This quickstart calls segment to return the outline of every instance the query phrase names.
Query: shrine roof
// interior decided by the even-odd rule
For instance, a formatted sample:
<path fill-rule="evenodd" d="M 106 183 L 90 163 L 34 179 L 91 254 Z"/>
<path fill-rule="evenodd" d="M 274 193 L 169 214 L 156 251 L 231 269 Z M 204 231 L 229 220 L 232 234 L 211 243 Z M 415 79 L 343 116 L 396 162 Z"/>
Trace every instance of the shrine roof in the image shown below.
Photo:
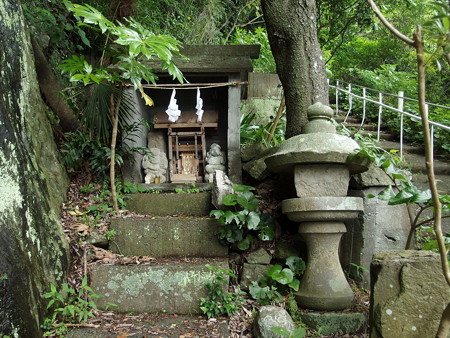
<path fill-rule="evenodd" d="M 259 57 L 260 45 L 186 45 L 181 50 L 181 54 L 187 57 L 188 59 L 178 57 L 174 57 L 173 61 L 183 73 L 230 73 L 251 72 L 253 69 L 251 59 L 255 59 Z M 154 68 L 156 73 L 163 73 L 160 63 L 149 64 Z"/>

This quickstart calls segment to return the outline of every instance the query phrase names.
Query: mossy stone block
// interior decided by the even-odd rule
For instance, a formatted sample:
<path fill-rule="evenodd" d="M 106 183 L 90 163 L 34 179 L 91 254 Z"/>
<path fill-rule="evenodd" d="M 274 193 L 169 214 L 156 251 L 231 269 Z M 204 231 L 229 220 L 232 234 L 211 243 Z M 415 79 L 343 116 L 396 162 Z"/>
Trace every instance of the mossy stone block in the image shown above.
<path fill-rule="evenodd" d="M 110 245 L 111 250 L 116 253 L 122 254 L 128 256 L 151 256 L 156 258 L 173 256 L 174 257 L 226 257 L 228 253 L 228 248 L 220 243 L 217 237 L 216 233 L 219 227 L 218 222 L 212 218 L 188 217 L 153 217 L 151 218 L 137 217 L 131 218 L 115 218 L 111 220 L 110 228 L 116 232 L 114 240 Z"/>
<path fill-rule="evenodd" d="M 198 260 L 192 261 L 173 261 L 156 263 L 148 265 L 99 265 L 93 266 L 91 277 L 91 286 L 94 292 L 103 296 L 95 300 L 97 305 L 101 309 L 106 310 L 109 303 L 117 304 L 113 311 L 120 312 L 158 313 L 177 314 L 194 314 L 201 313 L 200 304 L 200 298 L 205 298 L 209 294 L 206 284 L 215 281 L 215 274 L 204 265 L 209 264 L 219 268 L 228 269 L 228 260 Z"/>
<path fill-rule="evenodd" d="M 134 194 L 126 195 L 132 198 L 127 201 L 127 209 L 132 212 L 145 215 L 160 216 L 187 215 L 185 216 L 203 216 L 208 215 L 212 208 L 210 192 L 201 192 L 197 193 L 166 193 L 154 194 L 150 193 Z"/>
<path fill-rule="evenodd" d="M 345 313 L 329 312 L 325 313 L 309 312 L 302 312 L 300 315 L 302 322 L 306 324 L 309 327 L 315 330 L 321 335 L 325 335 L 325 336 L 337 334 L 341 335 L 354 334 L 362 331 L 367 320 L 366 316 L 362 313 Z"/>

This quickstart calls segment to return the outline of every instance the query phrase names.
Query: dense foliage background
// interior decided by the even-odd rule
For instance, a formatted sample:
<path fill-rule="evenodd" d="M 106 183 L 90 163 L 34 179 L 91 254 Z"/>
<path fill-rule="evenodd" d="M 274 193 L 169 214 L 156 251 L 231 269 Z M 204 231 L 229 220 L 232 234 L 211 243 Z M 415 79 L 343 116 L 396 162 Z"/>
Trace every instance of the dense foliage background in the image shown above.
<path fill-rule="evenodd" d="M 376 19 L 365 1 L 341 0 L 317 0 L 319 38 L 331 78 L 395 94 L 399 91 L 404 91 L 407 97 L 416 98 L 416 62 L 413 50 L 390 34 Z M 73 2 L 90 4 L 104 13 L 108 18 L 123 21 L 124 17 L 131 16 L 155 34 L 170 34 L 185 44 L 261 44 L 261 57 L 254 61 L 255 72 L 276 72 L 276 67 L 270 49 L 259 0 L 118 0 L 110 1 L 98 0 L 80 1 Z M 75 18 L 68 13 L 63 2 L 55 0 L 23 0 L 22 5 L 32 33 L 36 37 L 54 70 L 66 58 L 75 53 L 83 54 L 93 65 L 101 58 L 105 43 L 104 36 L 96 31 L 77 26 Z M 446 1 L 416 0 L 385 0 L 379 2 L 384 14 L 401 31 L 410 36 L 416 24 L 425 25 L 436 14 L 436 3 L 445 5 Z M 425 29 L 424 36 L 428 48 L 427 61 L 427 102 L 450 106 L 450 73 L 448 64 L 439 60 L 437 52 L 431 31 Z M 450 125 L 450 111 L 433 107 L 430 111 L 430 119 Z M 421 142 L 420 127 L 417 122 L 407 121 L 407 137 L 414 142 Z M 448 132 L 438 136 L 437 146 L 450 151 Z M 76 112 L 83 109 L 83 102 L 79 100 L 72 105 Z M 398 123 L 388 119 L 387 123 L 393 130 L 398 129 Z M 58 73 L 63 88 L 69 85 L 66 79 Z M 416 108 L 407 106 L 408 111 L 415 112 Z"/>

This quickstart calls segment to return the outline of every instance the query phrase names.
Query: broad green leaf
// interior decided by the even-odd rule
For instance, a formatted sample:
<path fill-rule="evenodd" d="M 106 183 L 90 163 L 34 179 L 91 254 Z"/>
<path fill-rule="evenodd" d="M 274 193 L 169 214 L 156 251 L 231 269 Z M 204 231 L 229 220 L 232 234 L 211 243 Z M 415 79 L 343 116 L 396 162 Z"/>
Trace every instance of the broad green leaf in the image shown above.
<path fill-rule="evenodd" d="M 275 265 L 268 269 L 267 275 L 273 279 L 281 284 L 285 285 L 288 284 L 293 281 L 294 277 L 293 273 L 290 269 L 286 268 L 282 269 L 283 268 L 279 265 Z"/>
<path fill-rule="evenodd" d="M 237 195 L 235 194 L 229 194 L 224 197 L 222 201 L 223 204 L 229 206 L 233 206 L 237 204 Z"/>
<path fill-rule="evenodd" d="M 410 202 L 412 200 L 413 196 L 411 193 L 403 189 L 397 194 L 388 201 L 388 204 L 391 205 L 396 205 Z"/>
<path fill-rule="evenodd" d="M 241 250 L 243 251 L 248 250 L 253 242 L 254 238 L 253 236 L 249 235 L 248 234 L 245 238 L 237 243 L 237 247 Z"/>
<path fill-rule="evenodd" d="M 253 211 L 251 211 L 247 216 L 246 223 L 247 221 L 247 228 L 250 230 L 255 230 L 257 229 L 260 222 L 260 219 L 259 214 Z"/>
<path fill-rule="evenodd" d="M 296 291 L 298 291 L 300 285 L 300 281 L 298 279 L 294 278 L 293 281 L 292 281 L 289 283 L 288 284 L 289 287 Z"/>
<path fill-rule="evenodd" d="M 235 219 L 236 217 L 235 213 L 229 210 L 227 212 L 226 210 L 224 214 L 225 220 L 225 221 L 227 224 L 231 224 Z"/>
<path fill-rule="evenodd" d="M 382 200 L 390 200 L 393 196 L 394 198 L 395 194 L 393 190 L 392 191 L 392 186 L 388 186 L 384 191 L 380 193 L 377 197 Z"/>
<path fill-rule="evenodd" d="M 282 336 L 289 337 L 290 333 L 287 329 L 283 327 L 279 327 L 275 326 L 276 327 L 271 327 L 271 329 L 274 333 Z"/>
<path fill-rule="evenodd" d="M 244 192 L 254 190 L 254 188 L 249 186 L 236 184 L 233 184 L 232 187 L 235 192 Z"/>
<path fill-rule="evenodd" d="M 286 265 L 293 271 L 295 275 L 299 275 L 303 274 L 306 268 L 306 264 L 305 264 L 304 260 L 297 256 L 291 256 L 286 259 Z"/>

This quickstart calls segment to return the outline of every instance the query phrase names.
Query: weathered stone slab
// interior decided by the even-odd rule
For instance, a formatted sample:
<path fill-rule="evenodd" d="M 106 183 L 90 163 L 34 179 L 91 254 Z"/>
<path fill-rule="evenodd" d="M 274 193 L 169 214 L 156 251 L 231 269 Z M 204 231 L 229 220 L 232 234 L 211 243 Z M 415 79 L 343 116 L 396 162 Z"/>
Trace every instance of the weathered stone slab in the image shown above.
<path fill-rule="evenodd" d="M 132 199 L 127 201 L 127 209 L 136 213 L 145 215 L 162 216 L 182 215 L 193 216 L 201 216 L 208 215 L 212 208 L 210 192 L 201 192 L 197 193 L 150 194 L 133 194 L 129 195 Z"/>
<path fill-rule="evenodd" d="M 248 290 L 248 288 L 254 280 L 256 282 L 267 274 L 267 271 L 269 267 L 268 265 L 243 263 L 243 269 L 241 274 L 241 278 L 240 287 L 244 290 Z"/>
<path fill-rule="evenodd" d="M 227 260 L 197 260 L 193 262 L 171 262 L 148 265 L 97 265 L 93 267 L 91 277 L 91 286 L 95 292 L 103 296 L 95 301 L 99 309 L 106 309 L 109 302 L 117 305 L 113 310 L 119 312 L 137 312 L 179 314 L 190 314 L 201 313 L 200 307 L 200 298 L 207 297 L 207 289 L 205 284 L 215 281 L 215 274 L 204 265 L 207 264 L 226 269 L 228 268 Z"/>
<path fill-rule="evenodd" d="M 409 250 L 405 251 L 377 253 L 373 258 L 371 268 L 371 277 L 372 281 L 370 319 L 371 337 L 406 337 L 411 338 L 418 337 L 434 337 L 436 333 L 443 310 L 450 300 L 450 291 L 441 271 L 440 258 L 438 254 L 428 251 L 419 251 Z"/>
<path fill-rule="evenodd" d="M 170 218 L 158 217 L 151 218 L 115 218 L 111 220 L 110 230 L 115 230 L 117 234 L 113 242 L 110 246 L 113 252 L 122 254 L 128 256 L 139 256 L 166 257 L 170 256 L 179 257 L 226 257 L 228 253 L 228 247 L 219 243 L 216 232 L 220 226 L 216 220 L 211 218 L 185 217 L 174 217 Z"/>
<path fill-rule="evenodd" d="M 268 177 L 271 173 L 268 168 L 264 160 L 275 154 L 278 148 L 269 148 L 262 153 L 254 159 L 244 164 L 242 168 L 246 173 L 256 180 L 261 181 Z"/>
<path fill-rule="evenodd" d="M 246 162 L 251 160 L 257 157 L 262 153 L 267 150 L 267 146 L 266 148 L 262 143 L 254 143 L 254 144 L 243 146 L 241 149 L 241 157 L 242 161 Z"/>
<path fill-rule="evenodd" d="M 297 195 L 297 197 L 337 196 L 346 197 L 349 183 L 349 172 L 346 166 L 342 164 L 301 164 L 296 166 L 294 171 L 295 177 L 295 184 Z"/>
<path fill-rule="evenodd" d="M 375 253 L 389 251 L 397 251 L 405 249 L 407 239 L 410 227 L 410 221 L 406 205 L 388 205 L 386 201 L 381 200 L 377 198 L 367 198 L 368 193 L 376 195 L 384 189 L 384 187 L 374 187 L 369 189 L 365 189 L 361 191 L 350 191 L 349 195 L 353 196 L 364 197 L 364 214 L 356 219 L 346 222 L 347 232 L 343 236 L 340 252 L 341 262 L 345 270 L 349 271 L 354 277 L 362 277 L 365 282 L 369 282 L 369 270 L 372 257 Z M 355 272 L 355 265 L 365 267 Z M 356 276 L 359 272 L 360 276 Z"/>
<path fill-rule="evenodd" d="M 301 320 L 309 327 L 317 331 L 318 334 L 328 336 L 337 334 L 340 335 L 353 335 L 362 331 L 367 319 L 365 315 L 361 313 L 352 313 L 330 312 L 323 313 L 313 312 L 302 312 L 300 315 Z"/>
<path fill-rule="evenodd" d="M 373 187 L 378 187 L 380 186 L 385 187 L 393 184 L 393 182 L 387 174 L 381 168 L 376 166 L 373 162 L 369 167 L 368 171 L 358 174 L 352 175 L 350 182 L 350 187 L 356 189 L 361 189 Z"/>
<path fill-rule="evenodd" d="M 270 264 L 270 262 L 272 258 L 267 251 L 263 248 L 260 248 L 248 254 L 246 258 L 248 263 L 257 264 L 262 264 L 266 265 Z"/>

